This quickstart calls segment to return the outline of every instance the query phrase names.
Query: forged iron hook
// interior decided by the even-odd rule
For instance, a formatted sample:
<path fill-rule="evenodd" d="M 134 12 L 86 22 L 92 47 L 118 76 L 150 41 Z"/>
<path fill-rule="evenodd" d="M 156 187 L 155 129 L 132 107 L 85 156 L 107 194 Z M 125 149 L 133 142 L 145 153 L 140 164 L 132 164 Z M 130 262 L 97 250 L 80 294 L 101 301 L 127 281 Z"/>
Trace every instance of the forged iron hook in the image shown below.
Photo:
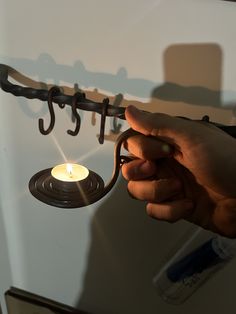
<path fill-rule="evenodd" d="M 122 124 L 117 122 L 118 120 L 119 119 L 115 116 L 114 115 L 113 122 L 113 129 L 111 131 L 115 134 L 119 134 L 122 126 Z M 117 96 L 116 94 L 115 100 L 113 104 L 115 106 L 119 107 L 119 106 L 121 103 L 123 99 L 123 95 L 122 94 L 118 94 Z"/>
<path fill-rule="evenodd" d="M 44 126 L 44 121 L 41 117 L 38 121 L 39 129 L 41 134 L 46 135 L 47 135 L 53 130 L 55 123 L 55 115 L 53 105 L 53 96 L 60 93 L 60 91 L 59 87 L 55 86 L 53 86 L 48 92 L 48 107 L 50 115 L 50 123 L 48 129 L 45 129 Z"/>
<path fill-rule="evenodd" d="M 58 103 L 58 104 L 61 109 L 65 108 L 65 105 L 67 104 L 62 103 Z"/>
<path fill-rule="evenodd" d="M 66 105 L 66 103 L 58 103 L 59 108 L 64 109 Z M 63 88 L 60 88 L 62 92 L 64 92 Z"/>
<path fill-rule="evenodd" d="M 106 117 L 107 113 L 107 109 L 109 104 L 109 98 L 105 98 L 103 101 L 103 106 L 101 115 L 100 132 L 99 139 L 98 139 L 100 144 L 103 144 L 104 142 L 105 126 Z"/>
<path fill-rule="evenodd" d="M 67 133 L 72 136 L 76 136 L 78 133 L 80 129 L 80 127 L 81 121 L 80 116 L 77 111 L 77 102 L 80 98 L 81 100 L 81 94 L 80 92 L 76 92 L 73 97 L 72 102 L 72 114 L 75 119 L 76 125 L 75 129 L 74 131 L 70 130 L 67 130 Z"/>
<path fill-rule="evenodd" d="M 86 97 L 85 93 L 81 93 L 79 90 L 78 92 L 75 92 L 78 94 L 77 101 L 81 101 L 85 99 Z M 73 111 L 72 109 L 71 116 L 71 120 L 73 123 L 76 122 L 76 118 L 73 112 Z"/>

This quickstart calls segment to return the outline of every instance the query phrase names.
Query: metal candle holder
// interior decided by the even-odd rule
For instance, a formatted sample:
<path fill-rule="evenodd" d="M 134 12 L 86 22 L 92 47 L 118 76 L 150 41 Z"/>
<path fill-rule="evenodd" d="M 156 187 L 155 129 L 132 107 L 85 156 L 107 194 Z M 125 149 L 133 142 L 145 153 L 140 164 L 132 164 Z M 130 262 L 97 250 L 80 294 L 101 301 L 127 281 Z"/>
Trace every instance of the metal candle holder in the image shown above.
<path fill-rule="evenodd" d="M 103 179 L 98 174 L 93 171 L 89 170 L 89 174 L 88 177 L 81 181 L 75 182 L 65 182 L 55 179 L 51 174 L 52 168 L 43 170 L 35 174 L 29 181 L 29 189 L 33 196 L 46 204 L 63 208 L 76 208 L 89 205 L 97 201 L 110 192 L 116 182 L 119 175 L 120 168 L 122 164 L 131 160 L 131 157 L 125 156 L 120 154 L 122 143 L 128 138 L 139 133 L 131 129 L 128 129 L 119 136 L 115 144 L 114 151 L 114 164 L 112 176 L 109 182 L 105 186 Z"/>

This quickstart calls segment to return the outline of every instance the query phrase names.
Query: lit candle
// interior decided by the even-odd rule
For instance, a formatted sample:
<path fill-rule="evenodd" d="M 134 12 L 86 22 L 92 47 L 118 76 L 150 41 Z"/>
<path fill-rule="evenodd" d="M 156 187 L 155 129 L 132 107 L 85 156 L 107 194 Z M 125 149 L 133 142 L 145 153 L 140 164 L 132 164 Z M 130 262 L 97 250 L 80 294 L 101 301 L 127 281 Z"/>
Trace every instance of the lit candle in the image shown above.
<path fill-rule="evenodd" d="M 51 174 L 54 178 L 60 181 L 67 182 L 77 182 L 85 179 L 89 174 L 89 170 L 85 167 L 81 165 L 77 164 L 73 164 L 68 163 L 64 164 L 61 164 L 56 166 L 52 169 Z"/>

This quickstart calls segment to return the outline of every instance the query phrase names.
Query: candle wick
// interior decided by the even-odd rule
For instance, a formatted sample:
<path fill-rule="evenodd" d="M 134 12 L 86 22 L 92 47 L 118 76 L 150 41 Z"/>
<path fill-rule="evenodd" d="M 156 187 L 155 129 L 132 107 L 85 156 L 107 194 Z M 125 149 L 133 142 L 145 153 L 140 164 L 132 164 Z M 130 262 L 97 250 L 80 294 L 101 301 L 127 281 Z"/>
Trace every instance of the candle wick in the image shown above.
<path fill-rule="evenodd" d="M 72 172 L 72 169 L 70 168 L 68 169 L 67 170 L 67 171 L 69 175 L 70 179 L 73 175 Z"/>
<path fill-rule="evenodd" d="M 74 177 L 73 176 L 72 165 L 68 164 L 67 167 L 67 172 L 70 178 Z"/>

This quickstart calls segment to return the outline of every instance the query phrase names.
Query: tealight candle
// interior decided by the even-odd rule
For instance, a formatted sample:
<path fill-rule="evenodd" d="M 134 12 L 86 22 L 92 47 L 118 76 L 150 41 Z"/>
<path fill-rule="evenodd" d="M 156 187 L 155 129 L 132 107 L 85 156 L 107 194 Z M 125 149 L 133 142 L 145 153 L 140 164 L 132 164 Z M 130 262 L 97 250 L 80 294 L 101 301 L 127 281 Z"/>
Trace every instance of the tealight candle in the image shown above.
<path fill-rule="evenodd" d="M 89 170 L 85 167 L 81 165 L 77 164 L 64 163 L 66 164 L 61 164 L 54 167 L 51 171 L 51 175 L 56 179 L 60 181 L 67 182 L 77 182 L 83 180 L 87 178 L 89 174 Z"/>

